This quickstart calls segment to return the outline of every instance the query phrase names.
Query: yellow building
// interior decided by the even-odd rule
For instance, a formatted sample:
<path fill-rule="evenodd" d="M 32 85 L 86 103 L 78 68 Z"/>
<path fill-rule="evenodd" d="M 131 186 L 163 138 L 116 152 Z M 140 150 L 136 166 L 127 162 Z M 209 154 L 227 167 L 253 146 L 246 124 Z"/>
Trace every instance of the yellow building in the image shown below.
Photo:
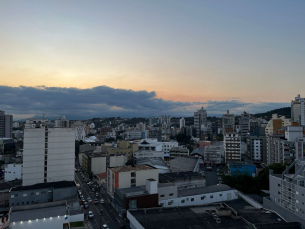
<path fill-rule="evenodd" d="M 108 153 L 111 154 L 126 154 L 129 159 L 132 156 L 134 152 L 138 151 L 138 144 L 136 143 L 131 143 L 128 141 L 119 141 L 117 147 L 109 147 L 107 150 Z"/>

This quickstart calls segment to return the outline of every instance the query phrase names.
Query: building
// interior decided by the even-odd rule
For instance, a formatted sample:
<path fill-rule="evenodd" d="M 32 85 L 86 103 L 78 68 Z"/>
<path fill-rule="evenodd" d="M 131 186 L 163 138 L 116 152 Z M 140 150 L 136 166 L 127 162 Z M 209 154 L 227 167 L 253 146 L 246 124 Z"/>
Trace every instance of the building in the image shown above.
<path fill-rule="evenodd" d="M 189 156 L 189 149 L 186 148 L 182 146 L 177 146 L 179 147 L 175 147 L 171 148 L 169 153 L 170 159 L 172 159 L 178 156 Z"/>
<path fill-rule="evenodd" d="M 226 132 L 224 136 L 224 142 L 223 140 L 224 145 L 225 157 L 225 162 L 232 161 L 241 161 L 241 138 L 239 134 L 235 132 Z"/>
<path fill-rule="evenodd" d="M 17 122 L 14 122 L 13 124 L 13 128 L 19 128 L 20 126 L 21 125 Z"/>
<path fill-rule="evenodd" d="M 159 174 L 162 173 L 170 173 L 171 171 L 168 164 L 163 160 L 165 159 L 159 158 L 137 158 L 136 163 L 138 165 L 148 165 L 154 168 L 158 169 Z"/>
<path fill-rule="evenodd" d="M 156 117 L 153 117 L 153 116 L 149 118 L 149 125 L 152 126 L 156 124 L 157 122 L 157 121 Z"/>
<path fill-rule="evenodd" d="M 175 172 L 169 173 L 159 174 L 159 184 L 172 184 L 176 186 L 178 191 L 179 190 L 193 188 L 203 187 L 206 186 L 206 181 L 205 176 L 200 173 L 196 172 L 188 171 L 190 172 Z"/>
<path fill-rule="evenodd" d="M 285 118 L 285 116 L 280 116 L 280 117 L 276 114 L 272 114 L 272 119 L 268 122 L 266 127 L 265 128 L 265 133 L 266 135 L 270 134 L 274 134 L 278 131 L 277 130 L 287 126 L 291 126 L 291 119 Z"/>
<path fill-rule="evenodd" d="M 264 207 L 271 210 L 275 211 L 284 218 L 288 221 L 296 221 L 301 223 L 304 228 L 305 226 L 305 185 L 304 187 L 305 179 L 305 160 L 296 160 L 281 174 L 273 174 L 273 170 L 270 170 L 269 180 L 270 194 L 270 198 L 264 198 Z M 289 173 L 291 168 L 295 168 L 295 173 Z"/>
<path fill-rule="evenodd" d="M 63 128 L 61 127 L 68 128 L 70 127 L 69 120 L 66 119 L 65 116 L 64 114 L 62 118 L 59 118 L 55 120 L 55 124 L 54 127 L 58 127 Z"/>
<path fill-rule="evenodd" d="M 107 148 L 107 153 L 110 154 L 126 154 L 127 156 L 127 160 L 131 158 L 134 152 L 138 151 L 139 149 L 138 144 L 136 143 L 131 143 L 128 141 L 119 141 L 119 144 L 118 142 L 117 147 L 111 147 Z"/>
<path fill-rule="evenodd" d="M 178 190 L 177 197 L 173 198 L 170 194 L 165 199 L 161 200 L 159 199 L 159 203 L 163 208 L 172 207 L 177 207 L 192 206 L 208 204 L 225 201 L 233 200 L 238 198 L 238 194 L 237 191 L 226 185 L 213 185 L 215 186 L 210 186 L 194 188 Z M 164 193 L 159 192 L 159 197 L 163 195 L 165 196 Z"/>
<path fill-rule="evenodd" d="M 156 180 L 158 184 L 159 179 L 158 176 L 158 169 L 152 167 L 147 165 L 137 165 L 133 167 L 129 165 L 130 166 L 125 166 L 112 168 L 108 168 L 107 173 L 107 190 L 108 194 L 112 197 L 114 196 L 114 192 L 116 188 L 118 189 L 125 188 L 129 188 L 133 186 L 137 186 L 146 185 L 146 180 L 151 178 Z"/>
<path fill-rule="evenodd" d="M 147 130 L 134 130 L 132 131 L 127 131 L 123 133 L 124 137 L 125 138 L 131 140 L 146 138 L 148 137 L 148 135 L 149 131 Z"/>
<path fill-rule="evenodd" d="M 160 120 L 158 120 L 161 125 L 163 124 L 167 124 L 166 125 L 168 128 L 171 124 L 171 119 L 170 115 L 163 115 L 158 119 Z"/>
<path fill-rule="evenodd" d="M 75 140 L 80 141 L 80 140 L 85 141 L 86 137 L 86 125 L 83 123 L 79 121 L 78 121 L 73 124 L 72 123 L 72 128 L 74 128 L 75 134 Z"/>
<path fill-rule="evenodd" d="M 16 150 L 16 143 L 14 139 L 10 138 L 0 138 L 0 155 L 5 154 L 3 153 L 13 152 L 13 154 Z"/>
<path fill-rule="evenodd" d="M 228 109 L 226 114 L 223 114 L 222 119 L 222 125 L 223 135 L 225 135 L 226 129 L 230 129 L 232 131 L 236 130 L 235 129 L 235 119 L 234 114 L 230 114 Z"/>
<path fill-rule="evenodd" d="M 255 162 L 262 163 L 267 163 L 267 145 L 265 133 L 265 129 L 262 127 L 257 127 L 252 133 L 248 133 L 247 138 L 247 149 L 248 155 L 251 160 Z"/>
<path fill-rule="evenodd" d="M 228 164 L 229 175 L 234 176 L 246 175 L 254 177 L 256 176 L 256 166 L 254 164 L 250 163 L 251 164 L 244 162 L 233 162 Z"/>
<path fill-rule="evenodd" d="M 149 138 L 154 138 L 161 142 L 162 140 L 162 131 L 158 129 L 153 129 L 149 130 Z"/>
<path fill-rule="evenodd" d="M 128 188 L 115 189 L 115 191 L 113 201 L 113 205 L 116 210 L 124 217 L 126 217 L 126 211 L 132 209 L 138 209 L 159 207 L 158 200 L 158 184 L 156 180 L 152 179 L 147 179 L 146 181 L 146 185 L 140 186 L 136 186 Z"/>
<path fill-rule="evenodd" d="M 0 188 L 0 208 L 1 208 L 4 210 L 6 207 L 8 211 L 9 209 L 9 193 L 11 189 L 15 187 L 23 185 L 22 184 L 22 180 L 11 180 L 13 181 L 5 182 L 1 183 Z"/>
<path fill-rule="evenodd" d="M 38 183 L 42 183 L 60 181 L 74 181 L 75 147 L 75 131 L 71 128 L 48 128 L 48 120 L 44 119 L 27 119 L 24 131 L 23 169 L 23 185 L 33 185 Z"/>
<path fill-rule="evenodd" d="M 9 114 L 5 114 L 5 111 L 1 110 L 0 111 L 0 138 L 11 138 L 12 136 L 13 120 L 13 116 Z"/>
<path fill-rule="evenodd" d="M 20 163 L 16 163 L 12 164 L 6 164 L 4 170 L 4 178 L 5 182 L 8 182 L 14 180 L 18 180 L 22 179 L 23 169 L 23 165 Z"/>
<path fill-rule="evenodd" d="M 153 141 L 146 139 L 138 143 L 139 150 L 143 150 L 158 151 L 162 151 L 163 149 L 162 144 L 161 142 Z"/>
<path fill-rule="evenodd" d="M 249 122 L 251 118 L 251 115 L 248 113 L 247 113 L 244 111 L 241 115 L 239 123 L 240 126 L 241 138 L 242 139 L 246 138 L 249 131 Z"/>
<path fill-rule="evenodd" d="M 49 203 L 30 205 L 32 206 L 15 206 L 10 209 L 9 216 L 10 223 L 9 228 L 16 229 L 36 229 L 42 228 L 46 229 L 63 228 L 72 228 L 70 223 L 77 222 L 84 222 L 84 214 L 82 211 L 81 207 L 76 199 L 65 201 L 60 201 Z"/>
<path fill-rule="evenodd" d="M 74 181 L 58 181 L 60 182 L 39 183 L 39 184 L 24 186 L 19 186 L 11 189 L 10 193 L 9 205 L 10 207 L 14 206 L 18 206 L 38 204 L 52 202 L 72 198 L 77 198 L 77 189 L 76 185 Z"/>
<path fill-rule="evenodd" d="M 224 146 L 223 142 L 215 142 L 214 144 L 207 146 L 204 150 L 203 154 L 203 158 L 205 163 L 214 164 L 221 164 L 225 162 L 225 157 Z"/>
<path fill-rule="evenodd" d="M 188 171 L 199 172 L 200 166 L 200 160 L 202 159 L 191 157 L 175 157 L 175 158 L 169 161 L 170 168 L 172 172 L 186 172 Z"/>
<path fill-rule="evenodd" d="M 194 113 L 194 126 L 196 134 L 195 137 L 200 138 L 202 133 L 201 129 L 202 125 L 206 125 L 207 123 L 207 111 L 203 109 L 203 106 L 201 109 L 195 112 Z"/>
<path fill-rule="evenodd" d="M 107 168 L 110 167 L 117 167 L 125 165 L 127 161 L 127 155 L 125 154 L 117 154 L 111 155 L 103 153 L 88 152 L 84 152 L 82 155 L 82 167 L 87 173 L 91 173 L 95 175 L 98 174 L 107 172 Z"/>
<path fill-rule="evenodd" d="M 184 126 L 185 128 L 185 119 L 183 118 L 182 117 L 179 121 L 180 126 L 179 124 L 180 128 L 181 130 Z"/>
<path fill-rule="evenodd" d="M 139 159 L 140 158 L 159 158 L 164 159 L 164 153 L 161 151 L 145 150 L 140 150 L 138 151 L 137 151 L 133 154 L 135 158 Z"/>
<path fill-rule="evenodd" d="M 305 126 L 305 111 L 304 98 L 300 98 L 300 95 L 298 94 L 294 101 L 292 99 L 291 104 L 291 123 L 296 122 L 301 126 Z"/>

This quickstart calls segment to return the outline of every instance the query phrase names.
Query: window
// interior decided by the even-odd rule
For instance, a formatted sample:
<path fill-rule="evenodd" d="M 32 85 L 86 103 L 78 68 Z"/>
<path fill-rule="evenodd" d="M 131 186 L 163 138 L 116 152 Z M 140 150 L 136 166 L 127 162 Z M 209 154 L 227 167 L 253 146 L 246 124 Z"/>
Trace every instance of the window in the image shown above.
<path fill-rule="evenodd" d="M 23 194 L 23 197 L 27 197 L 27 194 Z"/>
<path fill-rule="evenodd" d="M 194 201 L 194 198 L 191 198 L 191 201 Z"/>
<path fill-rule="evenodd" d="M 41 194 L 46 194 L 46 191 L 41 191 Z"/>
<path fill-rule="evenodd" d="M 36 191 L 36 195 L 39 195 L 41 193 L 37 192 Z"/>
<path fill-rule="evenodd" d="M 173 193 L 170 193 L 169 196 L 173 196 Z"/>
<path fill-rule="evenodd" d="M 11 199 L 15 198 L 14 197 L 14 195 L 11 195 Z"/>
<path fill-rule="evenodd" d="M 15 194 L 15 197 L 18 197 L 18 194 Z"/>
<path fill-rule="evenodd" d="M 160 197 L 164 197 L 164 195 L 160 195 Z"/>
<path fill-rule="evenodd" d="M 213 195 L 211 195 L 210 198 L 213 198 Z"/>
<path fill-rule="evenodd" d="M 24 202 L 22 202 L 22 205 L 24 205 Z"/>
<path fill-rule="evenodd" d="M 29 203 L 29 201 L 27 201 L 27 206 Z"/>
<path fill-rule="evenodd" d="M 182 201 L 181 199 L 181 203 L 185 203 L 185 202 L 184 198 Z"/>
<path fill-rule="evenodd" d="M 219 196 L 222 196 L 222 194 L 219 194 Z"/>
<path fill-rule="evenodd" d="M 29 195 L 33 196 L 34 194 L 34 192 L 33 192 Z"/>
<path fill-rule="evenodd" d="M 52 191 L 48 191 L 48 194 L 52 194 Z"/>
<path fill-rule="evenodd" d="M 206 196 L 205 195 L 201 197 L 201 200 L 204 200 Z"/>

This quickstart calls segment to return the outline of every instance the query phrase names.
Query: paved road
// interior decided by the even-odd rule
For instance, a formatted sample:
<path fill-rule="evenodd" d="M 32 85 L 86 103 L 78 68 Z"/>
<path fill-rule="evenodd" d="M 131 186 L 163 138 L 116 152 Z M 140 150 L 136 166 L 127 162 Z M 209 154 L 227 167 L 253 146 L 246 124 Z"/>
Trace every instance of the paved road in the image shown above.
<path fill-rule="evenodd" d="M 218 182 L 217 169 L 220 167 L 213 167 L 211 171 L 208 171 L 206 167 L 202 167 L 201 170 L 203 170 L 205 175 L 206 181 L 206 186 L 216 185 L 220 182 Z"/>
<path fill-rule="evenodd" d="M 105 204 L 97 203 L 99 204 L 94 204 L 93 201 L 95 198 L 96 200 L 95 194 L 85 182 L 83 178 L 81 177 L 79 172 L 75 172 L 75 178 L 76 182 L 80 184 L 81 186 L 82 193 L 86 201 L 88 197 L 90 197 L 92 201 L 87 209 L 84 209 L 86 214 L 85 220 L 91 224 L 91 228 L 96 229 L 100 229 L 102 224 L 107 224 L 110 229 L 116 229 L 120 228 L 121 223 L 118 217 L 116 216 L 117 214 L 114 209 L 109 203 L 106 199 L 104 195 L 98 190 L 95 191 L 99 192 L 99 196 L 100 195 L 97 199 L 100 200 L 101 198 L 105 200 Z M 88 212 L 91 211 L 95 214 L 93 219 L 88 219 Z M 100 216 L 101 209 L 103 210 L 103 214 L 101 215 Z"/>

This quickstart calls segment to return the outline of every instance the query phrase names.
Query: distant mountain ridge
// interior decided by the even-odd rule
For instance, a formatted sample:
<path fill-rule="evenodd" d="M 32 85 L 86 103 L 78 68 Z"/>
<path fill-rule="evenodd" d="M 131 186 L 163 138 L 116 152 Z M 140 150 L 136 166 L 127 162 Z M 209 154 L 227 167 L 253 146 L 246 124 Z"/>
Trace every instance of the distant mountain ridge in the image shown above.
<path fill-rule="evenodd" d="M 286 107 L 282 108 L 276 109 L 262 113 L 258 113 L 253 115 L 253 116 L 259 118 L 257 117 L 261 117 L 271 119 L 273 113 L 274 115 L 275 113 L 279 115 L 279 116 L 283 116 L 283 115 L 287 118 L 291 118 L 291 107 Z"/>

